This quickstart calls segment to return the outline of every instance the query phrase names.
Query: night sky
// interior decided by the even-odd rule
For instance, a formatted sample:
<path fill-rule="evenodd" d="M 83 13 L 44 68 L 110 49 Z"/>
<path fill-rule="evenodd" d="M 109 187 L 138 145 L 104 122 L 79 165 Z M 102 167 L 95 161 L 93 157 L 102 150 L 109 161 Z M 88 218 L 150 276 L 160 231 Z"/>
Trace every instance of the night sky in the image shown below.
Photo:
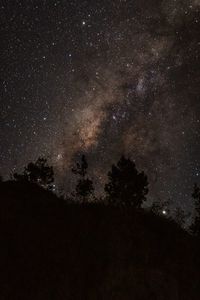
<path fill-rule="evenodd" d="M 150 199 L 172 199 L 177 205 L 187 209 L 191 207 L 191 193 L 194 182 L 199 182 L 200 176 L 200 0 L 185 1 L 181 0 L 160 0 L 66 1 L 13 1 L 5 0 L 0 2 L 0 163 L 0 173 L 4 178 L 15 170 L 20 171 L 29 161 L 34 161 L 40 156 L 47 157 L 50 164 L 54 166 L 56 174 L 56 185 L 67 190 L 71 183 L 71 165 L 82 153 L 86 154 L 89 164 L 89 171 L 99 191 L 99 185 L 105 183 L 105 176 L 112 163 L 117 161 L 122 153 L 134 159 L 139 170 L 143 170 L 147 173 L 150 183 Z"/>

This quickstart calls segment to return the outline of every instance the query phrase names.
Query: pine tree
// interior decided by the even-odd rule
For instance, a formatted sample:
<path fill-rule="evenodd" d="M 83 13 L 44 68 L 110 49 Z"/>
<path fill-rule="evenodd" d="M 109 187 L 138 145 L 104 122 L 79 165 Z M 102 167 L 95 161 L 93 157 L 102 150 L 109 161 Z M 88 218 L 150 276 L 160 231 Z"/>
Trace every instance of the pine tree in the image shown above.
<path fill-rule="evenodd" d="M 47 159 L 43 158 L 38 158 L 36 162 L 34 163 L 29 163 L 25 168 L 23 173 L 22 174 L 14 173 L 13 175 L 14 179 L 18 181 L 22 181 L 34 183 L 42 186 L 46 188 L 51 189 L 52 188 L 52 184 L 54 181 L 54 174 L 53 167 L 48 165 L 47 163 Z"/>
<path fill-rule="evenodd" d="M 77 182 L 74 195 L 80 202 L 84 202 L 89 201 L 90 197 L 92 196 L 94 191 L 93 182 L 90 178 L 88 178 L 87 174 L 88 164 L 85 155 L 82 155 L 81 159 L 81 163 L 76 163 L 76 167 L 74 168 L 72 168 L 72 172 L 77 175 L 79 176 L 78 182 Z"/>
<path fill-rule="evenodd" d="M 185 224 L 186 215 L 184 211 L 181 207 L 177 207 L 175 210 L 175 220 L 180 227 L 184 228 Z"/>
<path fill-rule="evenodd" d="M 194 222 L 191 227 L 192 232 L 197 235 L 200 235 L 200 189 L 196 183 L 195 182 L 194 189 L 192 195 L 193 198 L 195 202 L 195 208 L 196 214 Z"/>
<path fill-rule="evenodd" d="M 117 165 L 113 165 L 111 170 L 108 175 L 109 182 L 106 184 L 104 189 L 106 194 L 106 198 L 109 204 L 121 206 L 131 206 L 137 208 L 141 207 L 144 201 L 146 201 L 146 196 L 148 192 L 148 184 L 147 177 L 143 172 L 139 173 L 136 167 L 134 162 L 122 156 L 118 162 Z"/>

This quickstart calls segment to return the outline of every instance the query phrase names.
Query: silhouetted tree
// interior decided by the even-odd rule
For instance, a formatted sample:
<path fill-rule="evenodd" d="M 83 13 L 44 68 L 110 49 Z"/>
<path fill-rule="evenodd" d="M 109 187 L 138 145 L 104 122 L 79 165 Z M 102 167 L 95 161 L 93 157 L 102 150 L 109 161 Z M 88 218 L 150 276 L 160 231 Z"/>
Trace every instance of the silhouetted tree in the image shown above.
<path fill-rule="evenodd" d="M 52 184 L 54 181 L 54 174 L 53 167 L 48 165 L 47 163 L 47 159 L 43 158 L 38 158 L 36 162 L 34 163 L 29 163 L 25 168 L 23 173 L 22 174 L 14 173 L 13 176 L 15 180 L 20 181 L 26 181 L 38 184 L 46 188 L 51 189 L 52 189 Z"/>
<path fill-rule="evenodd" d="M 148 192 L 148 182 L 147 177 L 143 172 L 139 173 L 136 167 L 134 162 L 122 156 L 116 165 L 112 165 L 112 169 L 108 174 L 109 182 L 106 184 L 104 189 L 106 193 L 106 198 L 109 204 L 124 206 L 131 206 L 137 208 L 141 207 L 142 203 L 146 200 L 146 196 Z"/>
<path fill-rule="evenodd" d="M 74 196 L 82 202 L 88 201 L 91 196 L 92 196 L 94 191 L 93 182 L 92 180 L 88 178 L 87 174 L 88 164 L 85 155 L 82 155 L 81 159 L 81 163 L 76 163 L 76 167 L 74 168 L 72 168 L 72 172 L 77 175 L 79 176 L 75 191 L 75 195 Z"/>
<path fill-rule="evenodd" d="M 194 189 L 192 195 L 193 198 L 195 202 L 195 208 L 196 214 L 194 222 L 191 226 L 191 229 L 194 234 L 199 235 L 200 235 L 200 189 L 196 183 L 195 182 Z"/>
<path fill-rule="evenodd" d="M 179 207 L 178 206 L 175 210 L 175 220 L 179 226 L 183 227 L 184 229 L 185 223 L 186 215 L 183 209 Z"/>

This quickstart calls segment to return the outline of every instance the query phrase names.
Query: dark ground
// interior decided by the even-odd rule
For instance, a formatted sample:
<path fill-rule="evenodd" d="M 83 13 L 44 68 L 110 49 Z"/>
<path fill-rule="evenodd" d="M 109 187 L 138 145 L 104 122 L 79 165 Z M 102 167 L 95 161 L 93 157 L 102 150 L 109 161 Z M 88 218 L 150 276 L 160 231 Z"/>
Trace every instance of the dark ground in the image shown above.
<path fill-rule="evenodd" d="M 0 299 L 39 300 L 49 299 L 53 300 L 72 299 L 99 299 L 170 300 L 186 300 L 200 299 L 200 265 L 198 240 L 182 230 L 173 222 L 143 211 L 134 211 L 130 209 L 122 209 L 95 204 L 91 205 L 82 205 L 68 204 L 51 193 L 35 185 L 12 182 L 0 183 L 0 198 L 1 202 L 0 219 Z"/>

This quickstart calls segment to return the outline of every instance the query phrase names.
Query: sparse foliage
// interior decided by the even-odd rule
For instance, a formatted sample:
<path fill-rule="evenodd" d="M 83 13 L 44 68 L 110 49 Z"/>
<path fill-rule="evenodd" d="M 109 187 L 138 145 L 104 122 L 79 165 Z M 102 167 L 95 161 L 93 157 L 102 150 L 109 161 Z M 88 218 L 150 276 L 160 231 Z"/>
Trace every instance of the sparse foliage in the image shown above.
<path fill-rule="evenodd" d="M 170 199 L 165 201 L 160 200 L 158 201 L 154 201 L 152 204 L 151 211 L 155 214 L 160 215 L 164 215 L 166 216 L 170 214 L 170 210 L 169 205 L 170 207 L 169 203 L 170 205 Z"/>
<path fill-rule="evenodd" d="M 178 206 L 175 210 L 175 220 L 179 226 L 183 227 L 184 229 L 185 223 L 186 215 L 183 209 L 179 207 Z"/>
<path fill-rule="evenodd" d="M 200 235 L 200 189 L 197 184 L 194 185 L 194 189 L 192 195 L 192 196 L 195 202 L 195 208 L 196 214 L 194 222 L 191 227 L 192 232 L 197 235 Z"/>
<path fill-rule="evenodd" d="M 76 167 L 71 169 L 74 174 L 79 176 L 79 178 L 76 186 L 75 193 L 76 198 L 78 198 L 81 202 L 85 202 L 89 200 L 89 199 L 93 194 L 94 191 L 93 182 L 90 178 L 88 178 L 87 174 L 88 164 L 85 155 L 82 155 L 81 159 L 81 163 L 76 163 Z"/>
<path fill-rule="evenodd" d="M 46 188 L 52 189 L 52 184 L 54 181 L 54 174 L 53 167 L 48 165 L 47 163 L 47 159 L 43 158 L 38 158 L 36 162 L 34 163 L 29 163 L 25 168 L 23 173 L 22 174 L 14 173 L 13 176 L 15 180 L 20 181 L 26 181 L 38 184 Z"/>
<path fill-rule="evenodd" d="M 141 207 L 144 201 L 146 201 L 146 196 L 148 192 L 148 184 L 147 177 L 143 172 L 139 173 L 136 167 L 134 162 L 122 156 L 118 162 L 117 165 L 113 165 L 111 170 L 108 175 L 109 182 L 105 186 L 106 198 L 109 204 L 121 206 L 131 206 L 137 208 Z"/>

